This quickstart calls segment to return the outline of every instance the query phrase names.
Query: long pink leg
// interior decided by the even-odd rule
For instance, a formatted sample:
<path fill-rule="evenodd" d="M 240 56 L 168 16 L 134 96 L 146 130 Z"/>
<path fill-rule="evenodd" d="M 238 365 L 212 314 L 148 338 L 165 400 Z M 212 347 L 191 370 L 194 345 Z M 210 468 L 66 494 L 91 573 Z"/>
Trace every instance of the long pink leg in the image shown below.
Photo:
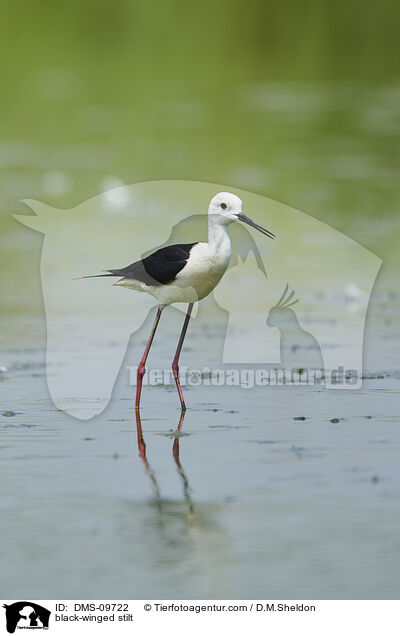
<path fill-rule="evenodd" d="M 179 340 L 175 356 L 173 360 L 172 367 L 173 373 L 177 388 L 182 410 L 185 411 L 186 407 L 184 400 L 179 378 L 179 359 L 190 318 L 193 307 L 193 303 L 190 303 L 189 305 Z"/>
<path fill-rule="evenodd" d="M 153 325 L 152 330 L 142 357 L 139 363 L 137 371 L 137 384 L 135 405 L 135 409 L 139 409 L 143 377 L 146 371 L 145 366 L 149 351 L 154 338 L 155 333 L 161 316 L 162 311 L 165 307 L 160 305 L 157 310 L 156 318 Z"/>

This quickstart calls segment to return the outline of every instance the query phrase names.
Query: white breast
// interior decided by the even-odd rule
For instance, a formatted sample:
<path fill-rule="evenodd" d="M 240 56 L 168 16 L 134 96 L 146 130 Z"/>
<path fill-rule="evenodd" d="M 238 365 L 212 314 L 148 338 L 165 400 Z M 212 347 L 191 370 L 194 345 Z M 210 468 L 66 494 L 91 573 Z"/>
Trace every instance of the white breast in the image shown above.
<path fill-rule="evenodd" d="M 146 291 L 155 297 L 159 303 L 167 305 L 178 302 L 196 302 L 207 296 L 216 286 L 228 267 L 230 260 L 230 250 L 224 252 L 221 250 L 217 253 L 210 248 L 209 244 L 205 243 L 199 243 L 192 248 L 190 254 L 190 258 L 185 266 L 178 274 L 175 280 L 170 284 L 151 287 L 147 287 Z"/>
<path fill-rule="evenodd" d="M 157 299 L 159 304 L 168 305 L 179 302 L 189 303 L 201 300 L 209 294 L 216 286 L 229 266 L 231 255 L 231 246 L 228 228 L 217 226 L 211 235 L 209 243 L 198 243 L 191 249 L 189 258 L 185 266 L 177 275 L 174 281 L 165 285 L 150 286 L 132 279 L 123 279 L 115 283 L 135 290 L 147 292 Z"/>
<path fill-rule="evenodd" d="M 225 272 L 230 262 L 230 250 L 220 250 L 218 253 L 213 251 L 208 243 L 199 243 L 192 248 L 189 259 L 186 265 L 177 276 L 175 283 L 181 286 L 193 287 L 199 300 L 208 295 L 215 287 Z"/>

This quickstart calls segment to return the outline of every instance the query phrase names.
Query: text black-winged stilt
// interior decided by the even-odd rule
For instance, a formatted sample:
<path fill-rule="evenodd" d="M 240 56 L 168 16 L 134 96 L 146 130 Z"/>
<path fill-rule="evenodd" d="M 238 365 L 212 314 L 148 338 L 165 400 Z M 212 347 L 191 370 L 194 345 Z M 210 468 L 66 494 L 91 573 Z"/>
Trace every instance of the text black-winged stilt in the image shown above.
<path fill-rule="evenodd" d="M 254 222 L 242 212 L 242 200 L 232 193 L 221 192 L 211 199 L 208 211 L 208 242 L 199 242 L 166 246 L 122 269 L 108 269 L 106 274 L 96 276 L 116 276 L 121 278 L 115 284 L 137 291 L 146 292 L 158 300 L 158 307 L 154 323 L 142 357 L 138 366 L 135 408 L 139 409 L 143 377 L 145 373 L 145 365 L 163 309 L 168 305 L 179 302 L 188 302 L 188 308 L 172 365 L 173 373 L 183 412 L 186 408 L 179 379 L 179 359 L 194 303 L 203 299 L 214 289 L 229 266 L 231 255 L 231 245 L 229 233 L 229 224 L 239 220 L 258 230 L 270 238 L 275 238 L 274 234 Z"/>

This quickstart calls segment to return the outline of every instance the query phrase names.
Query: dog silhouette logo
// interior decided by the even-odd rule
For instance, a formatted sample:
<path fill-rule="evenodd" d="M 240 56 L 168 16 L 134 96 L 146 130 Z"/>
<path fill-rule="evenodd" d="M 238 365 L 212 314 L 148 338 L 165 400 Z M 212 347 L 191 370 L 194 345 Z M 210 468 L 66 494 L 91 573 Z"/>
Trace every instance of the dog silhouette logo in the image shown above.
<path fill-rule="evenodd" d="M 16 628 L 21 629 L 48 629 L 49 620 L 51 612 L 47 609 L 31 601 L 20 601 L 9 605 L 5 604 L 3 606 L 6 611 L 6 626 L 8 633 L 14 634 Z"/>

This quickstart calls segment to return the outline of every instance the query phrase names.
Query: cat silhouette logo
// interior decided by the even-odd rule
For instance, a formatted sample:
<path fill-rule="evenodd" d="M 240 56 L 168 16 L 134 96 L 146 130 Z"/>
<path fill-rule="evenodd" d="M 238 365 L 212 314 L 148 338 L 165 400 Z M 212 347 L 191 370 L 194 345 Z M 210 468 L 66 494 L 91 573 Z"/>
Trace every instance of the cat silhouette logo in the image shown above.
<path fill-rule="evenodd" d="M 5 604 L 3 606 L 6 611 L 6 626 L 8 633 L 14 634 L 16 628 L 21 629 L 48 629 L 49 620 L 51 612 L 45 608 L 31 601 L 20 601 L 9 605 Z"/>

